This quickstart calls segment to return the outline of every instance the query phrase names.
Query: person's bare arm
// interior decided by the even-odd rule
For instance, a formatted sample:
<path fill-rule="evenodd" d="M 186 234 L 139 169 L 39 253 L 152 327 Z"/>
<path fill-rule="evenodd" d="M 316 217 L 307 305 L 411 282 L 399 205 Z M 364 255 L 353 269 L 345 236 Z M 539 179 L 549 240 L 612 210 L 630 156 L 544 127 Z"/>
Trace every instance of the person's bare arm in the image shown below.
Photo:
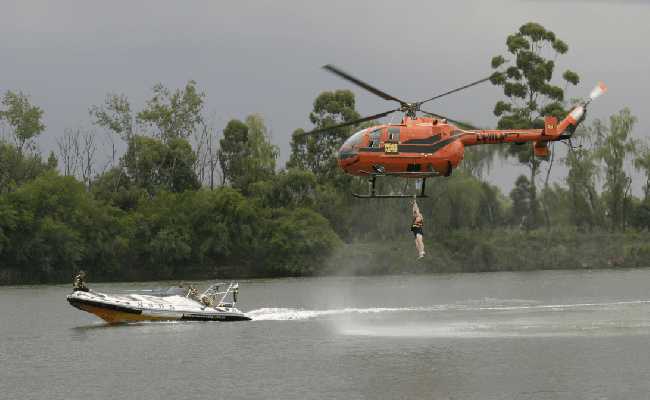
<path fill-rule="evenodd" d="M 413 200 L 413 216 L 416 217 L 420 216 L 420 212 L 415 198 Z"/>

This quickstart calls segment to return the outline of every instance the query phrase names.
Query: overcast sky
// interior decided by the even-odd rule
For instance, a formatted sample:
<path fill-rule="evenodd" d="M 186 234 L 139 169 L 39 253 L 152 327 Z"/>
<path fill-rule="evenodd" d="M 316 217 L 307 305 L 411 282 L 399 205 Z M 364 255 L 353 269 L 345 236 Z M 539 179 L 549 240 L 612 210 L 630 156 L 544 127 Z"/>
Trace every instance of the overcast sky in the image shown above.
<path fill-rule="evenodd" d="M 262 113 L 272 133 L 272 141 L 280 146 L 282 160 L 286 160 L 291 132 L 297 127 L 309 127 L 307 117 L 315 97 L 323 90 L 350 88 L 356 93 L 359 112 L 371 114 L 388 109 L 393 105 L 358 89 L 319 68 L 326 63 L 336 64 L 401 99 L 418 100 L 491 74 L 490 57 L 505 52 L 505 38 L 525 22 L 536 21 L 554 32 L 569 45 L 569 53 L 558 60 L 559 73 L 568 67 L 581 75 L 580 87 L 569 90 L 568 97 L 585 96 L 599 79 L 611 89 L 591 107 L 589 118 L 605 118 L 628 105 L 639 120 L 634 135 L 648 136 L 650 122 L 645 113 L 650 102 L 650 1 L 545 1 L 507 0 L 438 2 L 434 1 L 248 1 L 188 0 L 182 1 L 0 0 L 0 91 L 23 90 L 45 111 L 46 131 L 40 141 L 43 150 L 55 149 L 55 141 L 67 127 L 90 126 L 89 105 L 101 103 L 107 92 L 125 93 L 139 110 L 156 82 L 176 89 L 192 78 L 207 95 L 207 110 L 215 115 L 219 128 L 232 118 L 242 118 L 251 113 Z M 488 84 L 448 97 L 428 107 L 434 111 L 487 127 L 496 124 L 491 111 L 501 92 Z M 493 171 L 490 178 L 507 190 L 520 169 L 506 165 Z"/>

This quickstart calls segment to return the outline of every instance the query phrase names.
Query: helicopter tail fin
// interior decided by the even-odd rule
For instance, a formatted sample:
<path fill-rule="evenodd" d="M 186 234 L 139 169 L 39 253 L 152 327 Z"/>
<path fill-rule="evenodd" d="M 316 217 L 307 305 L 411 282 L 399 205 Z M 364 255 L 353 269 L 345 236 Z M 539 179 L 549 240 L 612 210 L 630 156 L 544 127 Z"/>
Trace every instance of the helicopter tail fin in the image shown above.
<path fill-rule="evenodd" d="M 556 117 L 552 116 L 546 116 L 544 119 L 544 135 L 551 136 L 556 136 L 560 134 L 560 132 L 558 132 L 558 122 Z"/>
<path fill-rule="evenodd" d="M 557 128 L 559 134 L 566 138 L 570 138 L 579 124 L 584 120 L 586 116 L 587 106 L 594 100 L 599 97 L 607 91 L 607 87 L 603 82 L 599 82 L 591 92 L 588 99 L 585 99 L 573 109 L 565 119 L 560 122 Z M 567 129 L 569 133 L 564 133 Z"/>

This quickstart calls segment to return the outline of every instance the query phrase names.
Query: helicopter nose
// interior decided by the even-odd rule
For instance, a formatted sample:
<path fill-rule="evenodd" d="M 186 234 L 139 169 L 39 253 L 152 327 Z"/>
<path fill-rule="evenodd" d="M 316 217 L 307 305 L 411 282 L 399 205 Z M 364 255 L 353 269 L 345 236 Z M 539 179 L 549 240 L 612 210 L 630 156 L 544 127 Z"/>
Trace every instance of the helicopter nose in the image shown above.
<path fill-rule="evenodd" d="M 358 155 L 358 151 L 352 147 L 343 145 L 339 150 L 337 156 L 338 163 L 341 165 L 345 165 L 352 161 L 354 161 Z"/>

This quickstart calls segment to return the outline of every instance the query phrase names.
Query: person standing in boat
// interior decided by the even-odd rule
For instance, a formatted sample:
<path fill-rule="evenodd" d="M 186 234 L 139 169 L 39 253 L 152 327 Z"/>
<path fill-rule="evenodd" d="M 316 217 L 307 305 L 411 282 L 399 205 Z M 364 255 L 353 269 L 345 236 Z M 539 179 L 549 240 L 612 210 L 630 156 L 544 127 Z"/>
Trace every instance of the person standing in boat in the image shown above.
<path fill-rule="evenodd" d="M 86 275 L 84 271 L 82 270 L 77 274 L 73 280 L 73 291 L 82 291 L 87 292 L 90 290 L 89 289 L 86 285 L 85 281 Z"/>
<path fill-rule="evenodd" d="M 411 227 L 411 231 L 414 235 L 416 248 L 418 252 L 418 259 L 422 259 L 425 255 L 423 240 L 423 217 L 420 211 L 416 201 L 416 196 L 414 195 L 412 203 L 412 209 L 413 221 Z"/>

